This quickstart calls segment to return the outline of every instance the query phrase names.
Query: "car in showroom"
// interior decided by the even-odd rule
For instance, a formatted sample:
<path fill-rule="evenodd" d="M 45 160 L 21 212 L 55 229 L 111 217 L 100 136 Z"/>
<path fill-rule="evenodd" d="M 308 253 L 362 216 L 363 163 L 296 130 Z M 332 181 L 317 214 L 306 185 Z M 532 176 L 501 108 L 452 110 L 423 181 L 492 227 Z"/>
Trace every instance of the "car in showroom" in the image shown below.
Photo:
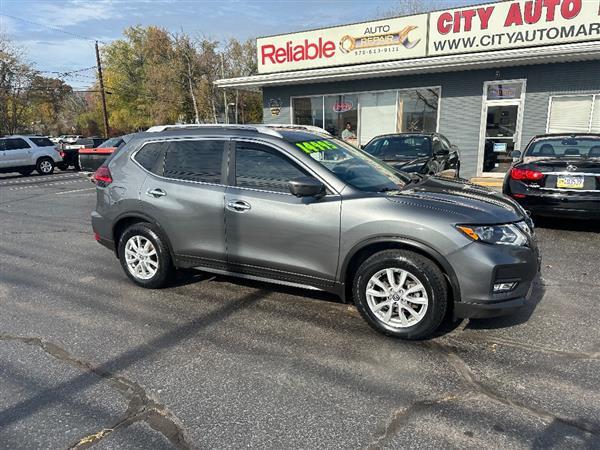
<path fill-rule="evenodd" d="M 48 137 L 36 136 L 12 135 L 14 136 L 0 136 L 0 173 L 4 173 L 17 172 L 24 176 L 28 176 L 35 170 L 41 175 L 48 175 L 53 173 L 56 165 L 61 163 L 62 159 L 54 143 Z"/>
<path fill-rule="evenodd" d="M 372 139 L 363 147 L 366 152 L 380 159 L 390 165 L 405 172 L 432 175 L 439 175 L 458 178 L 460 169 L 460 160 L 458 148 L 449 141 L 446 137 L 439 133 L 396 133 L 378 136 Z"/>
<path fill-rule="evenodd" d="M 570 217 L 584 219 L 600 219 L 600 134 L 546 134 L 536 136 L 529 142 L 523 152 L 513 151 L 512 156 L 514 160 L 504 179 L 503 192 L 514 199 L 533 215 L 540 216 Z"/>
<path fill-rule="evenodd" d="M 355 303 L 363 317 L 375 330 L 398 338 L 417 339 L 431 335 L 450 312 L 456 317 L 487 317 L 508 314 L 525 305 L 540 263 L 532 221 L 517 203 L 498 192 L 458 180 L 403 173 L 367 153 L 327 134 L 282 127 L 206 125 L 137 134 L 95 172 L 96 206 L 91 219 L 96 241 L 114 251 L 126 275 L 138 286 L 149 288 L 166 287 L 177 268 L 192 268 L 310 289 L 326 290 Z"/>

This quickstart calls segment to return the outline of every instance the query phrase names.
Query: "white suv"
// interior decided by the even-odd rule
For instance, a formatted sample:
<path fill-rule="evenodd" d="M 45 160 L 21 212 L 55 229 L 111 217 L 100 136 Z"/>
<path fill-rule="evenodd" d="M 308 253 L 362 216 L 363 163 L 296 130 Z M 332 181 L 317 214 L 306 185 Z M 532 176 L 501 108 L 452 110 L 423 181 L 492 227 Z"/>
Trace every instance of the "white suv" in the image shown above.
<path fill-rule="evenodd" d="M 18 172 L 25 176 L 29 175 L 35 170 L 41 175 L 47 175 L 53 173 L 56 164 L 62 161 L 61 157 L 55 146 L 47 137 L 35 136 L 5 136 L 0 138 L 0 173 L 13 172 Z"/>

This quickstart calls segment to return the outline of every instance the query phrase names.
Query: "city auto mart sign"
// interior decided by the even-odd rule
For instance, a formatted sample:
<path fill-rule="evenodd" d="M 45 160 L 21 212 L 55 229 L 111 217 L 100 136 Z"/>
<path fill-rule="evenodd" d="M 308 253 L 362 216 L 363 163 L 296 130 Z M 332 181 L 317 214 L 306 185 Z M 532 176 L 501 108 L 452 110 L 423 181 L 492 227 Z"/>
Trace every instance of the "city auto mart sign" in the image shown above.
<path fill-rule="evenodd" d="M 464 53 L 569 43 L 600 39 L 600 0 L 515 0 L 433 12 L 425 14 L 388 19 L 318 30 L 261 38 L 257 40 L 258 73 L 268 73 L 406 59 Z"/>
<path fill-rule="evenodd" d="M 600 0 L 529 0 L 496 3 L 430 13 L 428 55 L 432 56 L 523 47 L 560 44 L 600 39 Z"/>
<path fill-rule="evenodd" d="M 358 64 L 371 62 L 415 58 L 426 56 L 426 45 L 428 14 L 381 20 L 331 28 L 262 38 L 257 39 L 258 73 L 278 72 L 323 67 Z"/>

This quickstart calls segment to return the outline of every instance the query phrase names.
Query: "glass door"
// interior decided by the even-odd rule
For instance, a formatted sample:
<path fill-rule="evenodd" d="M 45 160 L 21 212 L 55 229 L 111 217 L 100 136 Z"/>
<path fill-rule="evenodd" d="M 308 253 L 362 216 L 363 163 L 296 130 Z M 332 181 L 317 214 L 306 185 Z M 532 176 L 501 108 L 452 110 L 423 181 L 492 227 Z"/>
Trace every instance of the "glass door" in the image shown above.
<path fill-rule="evenodd" d="M 520 143 L 524 89 L 524 81 L 501 81 L 497 82 L 487 82 L 484 86 L 484 99 L 480 141 L 479 162 L 478 174 L 490 176 L 502 176 L 509 168 L 512 161 L 511 152 L 519 147 Z"/>
<path fill-rule="evenodd" d="M 515 144 L 517 139 L 517 123 L 519 108 L 519 104 L 510 104 L 506 105 L 487 105 L 486 124 L 484 142 L 483 173 L 505 173 L 508 169 L 512 161 L 510 154 L 515 148 Z"/>

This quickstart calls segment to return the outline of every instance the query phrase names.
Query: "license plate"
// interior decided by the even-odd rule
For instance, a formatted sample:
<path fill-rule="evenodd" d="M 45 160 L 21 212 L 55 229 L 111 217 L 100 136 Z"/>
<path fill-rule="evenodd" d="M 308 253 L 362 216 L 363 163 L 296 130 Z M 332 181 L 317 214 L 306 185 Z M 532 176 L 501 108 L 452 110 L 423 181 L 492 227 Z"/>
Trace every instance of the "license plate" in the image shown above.
<path fill-rule="evenodd" d="M 578 176 L 559 176 L 557 179 L 557 188 L 583 189 L 584 185 L 584 177 Z"/>

